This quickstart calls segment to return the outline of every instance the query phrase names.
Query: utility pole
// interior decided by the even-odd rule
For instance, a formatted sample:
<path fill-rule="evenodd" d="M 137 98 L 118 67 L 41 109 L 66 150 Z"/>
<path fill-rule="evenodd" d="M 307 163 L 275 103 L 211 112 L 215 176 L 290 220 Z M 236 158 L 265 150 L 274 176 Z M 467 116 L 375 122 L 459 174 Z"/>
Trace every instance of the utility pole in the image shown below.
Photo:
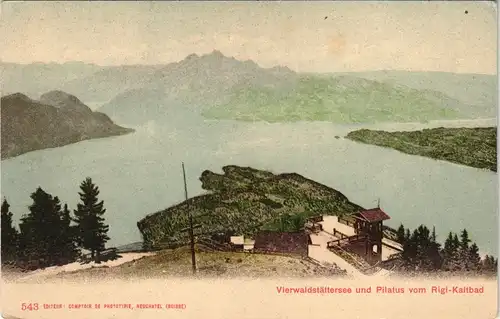
<path fill-rule="evenodd" d="M 196 267 L 195 248 L 194 239 L 193 220 L 192 215 L 188 205 L 189 226 L 190 245 L 191 247 L 192 267 L 193 274 L 196 274 Z M 185 170 L 184 163 L 182 163 L 183 176 L 184 182 L 185 194 L 186 204 L 188 204 L 188 197 L 187 186 Z"/>
<path fill-rule="evenodd" d="M 378 208 L 380 208 L 380 198 L 378 198 L 377 207 Z"/>

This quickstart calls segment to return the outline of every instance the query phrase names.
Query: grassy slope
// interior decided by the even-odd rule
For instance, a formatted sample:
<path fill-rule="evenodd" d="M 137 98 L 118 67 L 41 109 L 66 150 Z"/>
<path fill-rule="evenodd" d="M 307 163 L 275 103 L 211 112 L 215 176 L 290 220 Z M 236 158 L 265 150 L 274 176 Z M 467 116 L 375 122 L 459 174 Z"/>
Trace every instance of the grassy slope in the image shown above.
<path fill-rule="evenodd" d="M 217 119 L 256 120 L 263 120 L 271 122 L 290 121 L 328 121 L 338 123 L 364 123 L 386 121 L 406 122 L 415 121 L 425 121 L 439 119 L 464 118 L 473 117 L 477 114 L 471 114 L 467 112 L 470 107 L 441 93 L 428 90 L 423 91 L 401 86 L 395 86 L 391 84 L 347 76 L 329 77 L 303 76 L 297 85 L 286 90 L 275 90 L 262 87 L 245 87 L 235 90 L 229 103 L 213 107 L 204 112 L 204 116 Z"/>
<path fill-rule="evenodd" d="M 259 277 L 301 277 L 342 275 L 342 271 L 333 265 L 331 269 L 322 268 L 305 260 L 291 257 L 283 256 L 237 252 L 212 252 L 204 251 L 202 247 L 197 247 L 196 259 L 198 271 L 197 275 L 203 277 Z M 157 255 L 144 258 L 115 267 L 107 268 L 94 268 L 74 272 L 57 274 L 56 278 L 67 278 L 74 280 L 92 278 L 101 278 L 105 279 L 116 278 L 151 278 L 177 276 L 191 276 L 191 257 L 189 247 L 182 247 L 177 249 L 160 251 Z"/>
<path fill-rule="evenodd" d="M 295 214 L 299 213 L 314 214 L 346 214 L 358 211 L 361 207 L 352 203 L 341 193 L 333 189 L 305 178 L 297 174 L 285 174 L 275 175 L 269 172 L 254 169 L 235 166 L 222 167 L 225 174 L 221 175 L 208 171 L 204 171 L 200 179 L 204 188 L 212 193 L 192 198 L 180 204 L 148 216 L 137 223 L 147 247 L 154 247 L 166 242 L 186 241 L 187 233 L 180 231 L 188 226 L 187 213 L 188 208 L 192 213 L 196 223 L 202 225 L 197 231 L 200 235 L 226 232 L 251 236 L 283 214 Z"/>
<path fill-rule="evenodd" d="M 407 132 L 394 132 L 376 131 L 363 129 L 351 132 L 345 137 L 363 143 L 392 148 L 408 154 L 417 155 L 448 161 L 477 168 L 488 169 L 497 172 L 496 127 L 488 128 L 445 128 L 425 129 L 421 131 Z"/>

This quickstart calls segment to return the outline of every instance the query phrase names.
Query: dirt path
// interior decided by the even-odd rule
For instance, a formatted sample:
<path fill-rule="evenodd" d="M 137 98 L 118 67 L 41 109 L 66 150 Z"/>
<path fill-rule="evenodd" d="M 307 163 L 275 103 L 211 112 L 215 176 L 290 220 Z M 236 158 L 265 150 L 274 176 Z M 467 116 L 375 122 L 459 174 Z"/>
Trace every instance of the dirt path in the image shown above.
<path fill-rule="evenodd" d="M 323 231 L 322 231 L 317 234 L 311 234 L 311 240 L 313 245 L 309 245 L 309 257 L 321 263 L 335 264 L 339 267 L 347 271 L 349 276 L 355 279 L 385 277 L 391 274 L 392 272 L 385 269 L 381 269 L 375 273 L 371 275 L 367 275 L 362 272 L 357 268 L 336 254 L 331 251 L 327 248 L 327 243 L 332 240 L 331 235 Z"/>

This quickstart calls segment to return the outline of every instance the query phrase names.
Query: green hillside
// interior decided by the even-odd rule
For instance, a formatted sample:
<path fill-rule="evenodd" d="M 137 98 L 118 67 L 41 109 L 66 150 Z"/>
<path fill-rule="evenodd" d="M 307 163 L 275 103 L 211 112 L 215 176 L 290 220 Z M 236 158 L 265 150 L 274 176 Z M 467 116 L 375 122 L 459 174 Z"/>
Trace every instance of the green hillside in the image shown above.
<path fill-rule="evenodd" d="M 181 231 L 188 226 L 188 211 L 192 212 L 196 223 L 202 226 L 197 230 L 200 236 L 218 234 L 242 234 L 251 236 L 264 227 L 269 229 L 280 216 L 287 214 L 293 215 L 300 214 L 320 214 L 337 215 L 346 214 L 358 211 L 361 207 L 351 202 L 340 192 L 296 174 L 282 174 L 276 175 L 269 172 L 249 168 L 234 166 L 225 166 L 223 176 L 206 170 L 201 177 L 202 187 L 212 193 L 192 198 L 177 205 L 148 216 L 138 222 L 138 227 L 142 235 L 146 248 L 153 248 L 163 244 L 182 242 L 187 241 L 187 231 Z"/>
<path fill-rule="evenodd" d="M 230 100 L 227 104 L 218 105 L 209 109 L 203 113 L 206 117 L 216 119 L 229 119 L 253 121 L 262 120 L 270 122 L 301 121 L 326 121 L 338 123 L 369 123 L 390 121 L 399 122 L 425 121 L 441 119 L 467 118 L 471 116 L 466 112 L 467 106 L 459 101 L 438 92 L 418 90 L 402 86 L 395 86 L 391 84 L 346 76 L 329 78 L 312 76 L 307 76 L 300 79 L 296 85 L 292 86 L 287 90 L 275 90 L 262 87 L 240 87 L 235 89 Z"/>

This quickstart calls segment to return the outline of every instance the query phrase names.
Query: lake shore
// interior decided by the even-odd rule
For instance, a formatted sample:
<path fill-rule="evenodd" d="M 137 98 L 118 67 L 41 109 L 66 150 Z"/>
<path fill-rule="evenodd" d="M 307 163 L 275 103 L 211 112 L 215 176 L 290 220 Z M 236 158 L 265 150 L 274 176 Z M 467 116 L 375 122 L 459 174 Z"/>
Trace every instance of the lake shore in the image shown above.
<path fill-rule="evenodd" d="M 441 128 L 425 129 L 421 131 L 401 132 L 388 132 L 376 130 L 363 129 L 350 132 L 345 138 L 358 142 L 394 149 L 407 154 L 422 156 L 439 160 L 443 160 L 476 168 L 497 171 L 497 127 L 488 127 L 486 128 Z"/>

